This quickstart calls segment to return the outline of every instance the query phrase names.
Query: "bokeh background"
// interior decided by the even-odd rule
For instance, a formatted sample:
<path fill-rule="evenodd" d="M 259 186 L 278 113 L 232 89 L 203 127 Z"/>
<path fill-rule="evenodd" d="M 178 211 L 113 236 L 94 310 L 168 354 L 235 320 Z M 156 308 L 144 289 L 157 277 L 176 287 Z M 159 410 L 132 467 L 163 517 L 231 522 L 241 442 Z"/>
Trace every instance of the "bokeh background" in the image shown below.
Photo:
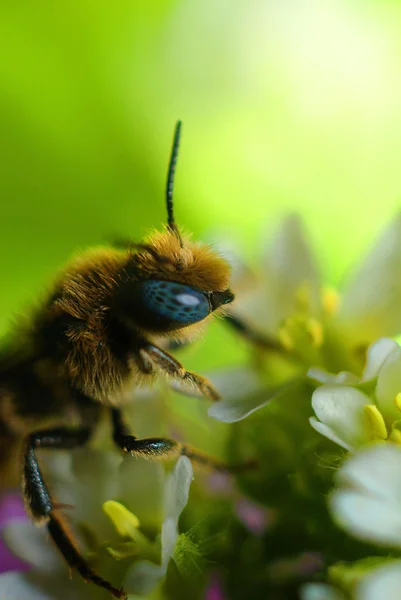
<path fill-rule="evenodd" d="M 176 211 L 180 224 L 202 238 L 210 228 L 228 228 L 250 261 L 281 215 L 294 210 L 303 214 L 329 283 L 336 283 L 390 215 L 397 211 L 400 199 L 401 106 L 401 4 L 395 0 L 251 0 L 247 2 L 220 0 L 90 2 L 73 0 L 67 3 L 42 2 L 2 3 L 0 16 L 1 120 L 0 151 L 1 225 L 0 248 L 1 295 L 0 330 L 5 331 L 11 314 L 31 301 L 61 264 L 77 249 L 99 244 L 116 235 L 139 238 L 164 220 L 164 183 L 173 127 L 177 117 L 185 122 L 176 184 Z"/>

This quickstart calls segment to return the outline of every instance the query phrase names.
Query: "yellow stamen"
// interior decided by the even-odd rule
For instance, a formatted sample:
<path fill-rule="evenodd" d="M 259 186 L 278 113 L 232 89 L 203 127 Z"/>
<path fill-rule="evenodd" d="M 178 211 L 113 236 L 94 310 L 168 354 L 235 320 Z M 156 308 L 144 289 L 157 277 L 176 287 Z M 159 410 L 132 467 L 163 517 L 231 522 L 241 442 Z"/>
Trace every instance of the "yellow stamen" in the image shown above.
<path fill-rule="evenodd" d="M 106 501 L 103 505 L 103 510 L 109 517 L 111 519 L 119 534 L 124 537 L 130 537 L 135 538 L 135 534 L 140 524 L 139 520 L 136 516 L 121 504 L 115 501 Z"/>
<path fill-rule="evenodd" d="M 398 392 L 395 397 L 395 401 L 394 399 L 397 408 L 401 411 L 401 392 Z"/>
<path fill-rule="evenodd" d="M 366 428 L 369 439 L 374 440 L 386 440 L 388 435 L 387 430 L 383 416 L 375 405 L 364 405 L 365 422 Z"/>
<path fill-rule="evenodd" d="M 323 341 L 323 328 L 321 324 L 317 320 L 313 318 L 308 318 L 305 323 L 305 327 L 311 338 L 313 346 L 318 348 L 322 345 Z"/>
<path fill-rule="evenodd" d="M 322 289 L 321 294 L 321 299 L 323 310 L 326 314 L 330 316 L 334 314 L 337 310 L 339 306 L 340 300 L 340 296 L 337 291 L 333 288 L 327 288 Z"/>
<path fill-rule="evenodd" d="M 279 330 L 278 335 L 279 340 L 283 346 L 286 350 L 290 351 L 294 350 L 295 345 L 292 337 L 290 333 L 289 328 L 287 325 L 285 325 Z"/>

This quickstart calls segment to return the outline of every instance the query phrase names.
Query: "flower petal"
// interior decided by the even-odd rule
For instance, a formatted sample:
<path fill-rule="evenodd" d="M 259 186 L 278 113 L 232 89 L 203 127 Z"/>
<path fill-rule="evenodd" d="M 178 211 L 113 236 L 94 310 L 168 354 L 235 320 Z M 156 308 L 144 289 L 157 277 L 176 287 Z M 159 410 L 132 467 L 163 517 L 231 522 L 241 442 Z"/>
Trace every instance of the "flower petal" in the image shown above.
<path fill-rule="evenodd" d="M 392 504 L 385 499 L 378 497 L 371 497 L 362 492 L 347 490 L 334 492 L 330 499 L 329 504 L 334 520 L 349 533 L 356 537 L 379 544 L 391 546 L 401 547 L 401 513 L 399 504 Z"/>
<path fill-rule="evenodd" d="M 367 381 L 373 379 L 378 376 L 379 372 L 386 360 L 393 352 L 399 348 L 399 345 L 393 340 L 389 338 L 381 338 L 368 348 L 366 364 L 361 381 Z"/>
<path fill-rule="evenodd" d="M 3 535 L 4 540 L 7 545 L 13 552 L 17 556 L 40 569 L 50 572 L 60 568 L 62 560 L 58 553 L 55 552 L 52 546 L 46 529 L 36 527 L 29 521 L 17 522 L 4 528 Z"/>
<path fill-rule="evenodd" d="M 276 309 L 280 319 L 288 316 L 294 311 L 296 300 L 296 295 L 302 286 L 307 285 L 308 290 L 311 313 L 315 315 L 320 305 L 320 287 L 318 270 L 314 256 L 306 239 L 302 222 L 299 216 L 294 214 L 289 216 L 283 220 L 274 240 L 265 255 L 265 267 L 271 280 L 271 284 L 276 293 Z"/>
<path fill-rule="evenodd" d="M 377 403 L 385 418 L 391 421 L 400 419 L 401 413 L 395 402 L 396 396 L 401 390 L 401 349 L 399 346 L 389 354 L 382 367 L 378 375 L 376 390 Z"/>
<path fill-rule="evenodd" d="M 161 563 L 167 568 L 168 563 L 170 559 L 173 555 L 175 546 L 178 538 L 178 533 L 177 522 L 172 518 L 167 518 L 163 524 L 162 528 L 161 541 L 162 550 L 161 559 Z"/>
<path fill-rule="evenodd" d="M 178 460 L 172 472 L 168 477 L 165 489 L 165 519 L 172 519 L 176 524 L 182 511 L 185 507 L 188 501 L 190 485 L 191 485 L 193 478 L 193 470 L 191 462 L 187 457 L 181 456 Z"/>
<path fill-rule="evenodd" d="M 227 397 L 223 400 L 213 403 L 208 410 L 208 415 L 216 420 L 227 423 L 231 423 L 239 421 L 245 418 L 254 412 L 265 406 L 274 396 L 269 395 L 269 392 L 266 388 L 256 393 L 243 396 L 241 395 Z"/>
<path fill-rule="evenodd" d="M 35 586 L 27 574 L 17 573 L 8 573 L 0 576 L 0 598 L 7 600 L 20 600 L 24 599 L 35 600 L 55 600 L 55 595 L 50 595 L 46 593 L 42 589 Z"/>
<path fill-rule="evenodd" d="M 362 262 L 346 286 L 343 301 L 338 313 L 338 317 L 352 334 L 354 338 L 366 342 L 372 341 L 383 335 L 389 336 L 398 334 L 401 330 L 401 279 L 399 275 L 401 271 L 401 215 L 398 215 L 385 230 L 376 245 Z"/>
<path fill-rule="evenodd" d="M 314 417 L 310 417 L 309 421 L 311 425 L 316 431 L 332 441 L 337 444 L 349 451 L 353 451 L 354 447 L 348 444 L 334 433 L 332 429 L 319 421 Z"/>
<path fill-rule="evenodd" d="M 164 518 L 163 511 L 163 495 L 165 476 L 163 465 L 158 462 L 151 462 L 148 460 L 127 455 L 120 467 L 118 473 L 118 478 L 120 491 L 118 497 L 138 518 L 141 524 L 145 528 L 160 528 Z"/>
<path fill-rule="evenodd" d="M 389 564 L 376 569 L 365 577 L 362 580 L 357 586 L 355 592 L 355 600 L 376 600 L 382 598 L 386 600 L 399 600 L 401 587 L 401 561 L 394 561 Z"/>
<path fill-rule="evenodd" d="M 361 491 L 372 497 L 388 499 L 388 503 L 396 503 L 401 510 L 401 448 L 392 444 L 383 444 L 369 447 L 359 452 L 347 461 L 337 473 L 335 477 L 336 483 L 339 487 L 347 487 Z"/>
<path fill-rule="evenodd" d="M 309 312 L 314 316 L 320 307 L 320 295 L 318 269 L 304 233 L 301 219 L 296 215 L 291 215 L 282 221 L 277 229 L 275 239 L 264 249 L 263 270 L 263 278 L 258 285 L 253 285 L 250 293 L 241 293 L 235 301 L 235 311 L 254 327 L 267 333 L 275 335 L 283 320 L 295 312 L 298 307 L 299 293 L 303 293 Z"/>
<path fill-rule="evenodd" d="M 401 547 L 401 447 L 389 444 L 383 444 L 364 449 L 347 461 L 336 475 L 336 482 L 339 488 L 330 498 L 329 505 L 335 519 L 339 524 L 352 534 L 358 537 L 381 544 L 392 546 Z"/>
<path fill-rule="evenodd" d="M 350 446 L 357 447 L 365 441 L 365 433 L 364 406 L 371 403 L 370 399 L 360 391 L 354 388 L 348 386 L 332 385 L 323 385 L 314 392 L 312 396 L 312 406 L 318 419 L 330 428 L 334 434 L 336 436 Z"/>
<path fill-rule="evenodd" d="M 148 561 L 140 561 L 132 566 L 128 571 L 124 583 L 124 589 L 129 594 L 141 594 L 145 595 L 150 593 L 164 577 L 166 573 L 166 566 L 158 565 Z"/>
<path fill-rule="evenodd" d="M 236 422 L 241 420 L 263 407 L 274 399 L 282 399 L 289 394 L 295 394 L 300 383 L 300 379 L 294 379 L 282 385 L 274 388 L 268 387 L 264 384 L 258 383 L 258 387 L 255 387 L 253 391 L 244 391 L 241 385 L 234 391 L 227 395 L 223 395 L 224 399 L 212 404 L 208 410 L 208 415 L 217 420 L 228 423 Z"/>
<path fill-rule="evenodd" d="M 301 600 L 346 600 L 345 595 L 340 591 L 336 589 L 329 585 L 322 583 L 309 583 L 302 586 L 301 590 Z"/>
<path fill-rule="evenodd" d="M 322 369 L 315 367 L 313 367 L 308 370 L 307 375 L 310 378 L 321 383 L 330 384 L 356 385 L 360 382 L 360 378 L 354 374 L 346 371 L 342 371 L 336 374 L 330 373 Z"/>
<path fill-rule="evenodd" d="M 234 422 L 242 419 L 266 404 L 269 400 L 266 386 L 252 370 L 248 369 L 228 369 L 221 370 L 211 376 L 212 383 L 219 391 L 224 399 L 214 403 L 210 407 L 208 411 L 208 415 L 217 420 L 224 422 Z"/>
<path fill-rule="evenodd" d="M 6 525 L 16 520 L 23 521 L 27 521 L 27 516 L 25 512 L 21 495 L 14 493 L 9 493 L 0 498 L 0 530 Z M 14 555 L 6 546 L 3 539 L 0 539 L 0 572 L 15 571 L 20 571 L 28 569 L 29 565 Z"/>

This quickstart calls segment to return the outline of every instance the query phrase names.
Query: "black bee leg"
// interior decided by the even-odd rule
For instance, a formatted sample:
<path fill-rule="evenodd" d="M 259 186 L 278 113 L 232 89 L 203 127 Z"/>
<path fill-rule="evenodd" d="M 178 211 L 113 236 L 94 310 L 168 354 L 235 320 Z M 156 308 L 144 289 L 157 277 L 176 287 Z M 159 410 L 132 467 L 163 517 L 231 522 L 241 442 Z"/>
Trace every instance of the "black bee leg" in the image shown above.
<path fill-rule="evenodd" d="M 86 581 L 90 581 L 107 590 L 115 597 L 121 600 L 126 600 L 127 596 L 123 591 L 116 588 L 95 573 L 81 554 L 67 527 L 63 524 L 63 520 L 57 509 L 57 504 L 53 502 L 49 491 L 47 487 L 37 460 L 36 453 L 37 448 L 70 449 L 85 445 L 91 435 L 91 429 L 85 428 L 72 430 L 60 428 L 41 431 L 31 434 L 28 438 L 24 456 L 23 473 L 23 487 L 26 507 L 36 524 L 46 524 L 49 533 L 59 550 L 70 567 L 76 569 Z"/>
<path fill-rule="evenodd" d="M 202 396 L 215 400 L 219 400 L 219 395 L 210 382 L 205 378 L 197 374 L 187 371 L 174 357 L 164 350 L 148 342 L 143 342 L 138 351 L 139 356 L 141 361 L 141 365 L 144 372 L 151 372 L 153 367 L 161 371 L 166 375 L 174 379 L 178 379 L 186 386 L 194 389 Z"/>
<path fill-rule="evenodd" d="M 120 409 L 111 409 L 113 432 L 113 439 L 116 445 L 124 451 L 138 457 L 146 458 L 151 460 L 166 459 L 177 457 L 181 455 L 186 456 L 198 463 L 212 468 L 218 470 L 232 473 L 247 470 L 255 464 L 254 460 L 237 465 L 228 465 L 218 459 L 209 456 L 196 449 L 194 449 L 175 440 L 164 438 L 155 438 L 139 439 L 129 434 L 128 428 L 124 422 Z"/>

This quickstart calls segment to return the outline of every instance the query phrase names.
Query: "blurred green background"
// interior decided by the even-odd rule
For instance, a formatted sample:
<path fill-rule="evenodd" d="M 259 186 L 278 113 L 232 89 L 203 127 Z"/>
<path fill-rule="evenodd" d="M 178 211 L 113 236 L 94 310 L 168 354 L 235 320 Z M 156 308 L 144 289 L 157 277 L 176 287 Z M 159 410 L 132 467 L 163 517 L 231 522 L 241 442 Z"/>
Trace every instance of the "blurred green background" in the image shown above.
<path fill-rule="evenodd" d="M 164 185 L 174 123 L 178 117 L 185 123 L 176 181 L 176 212 L 179 223 L 198 237 L 209 235 L 210 229 L 228 230 L 251 263 L 281 215 L 295 211 L 302 213 L 324 269 L 324 280 L 335 284 L 376 235 L 379 228 L 398 210 L 401 188 L 400 158 L 401 154 L 401 2 L 377 0 L 248 0 L 115 1 L 28 2 L 2 3 L 0 14 L 1 121 L 0 152 L 1 219 L 0 254 L 1 288 L 0 330 L 4 333 L 13 314 L 29 304 L 74 251 L 120 235 L 138 239 L 165 219 Z M 222 351 L 209 341 L 209 353 L 203 352 L 204 367 Z"/>

